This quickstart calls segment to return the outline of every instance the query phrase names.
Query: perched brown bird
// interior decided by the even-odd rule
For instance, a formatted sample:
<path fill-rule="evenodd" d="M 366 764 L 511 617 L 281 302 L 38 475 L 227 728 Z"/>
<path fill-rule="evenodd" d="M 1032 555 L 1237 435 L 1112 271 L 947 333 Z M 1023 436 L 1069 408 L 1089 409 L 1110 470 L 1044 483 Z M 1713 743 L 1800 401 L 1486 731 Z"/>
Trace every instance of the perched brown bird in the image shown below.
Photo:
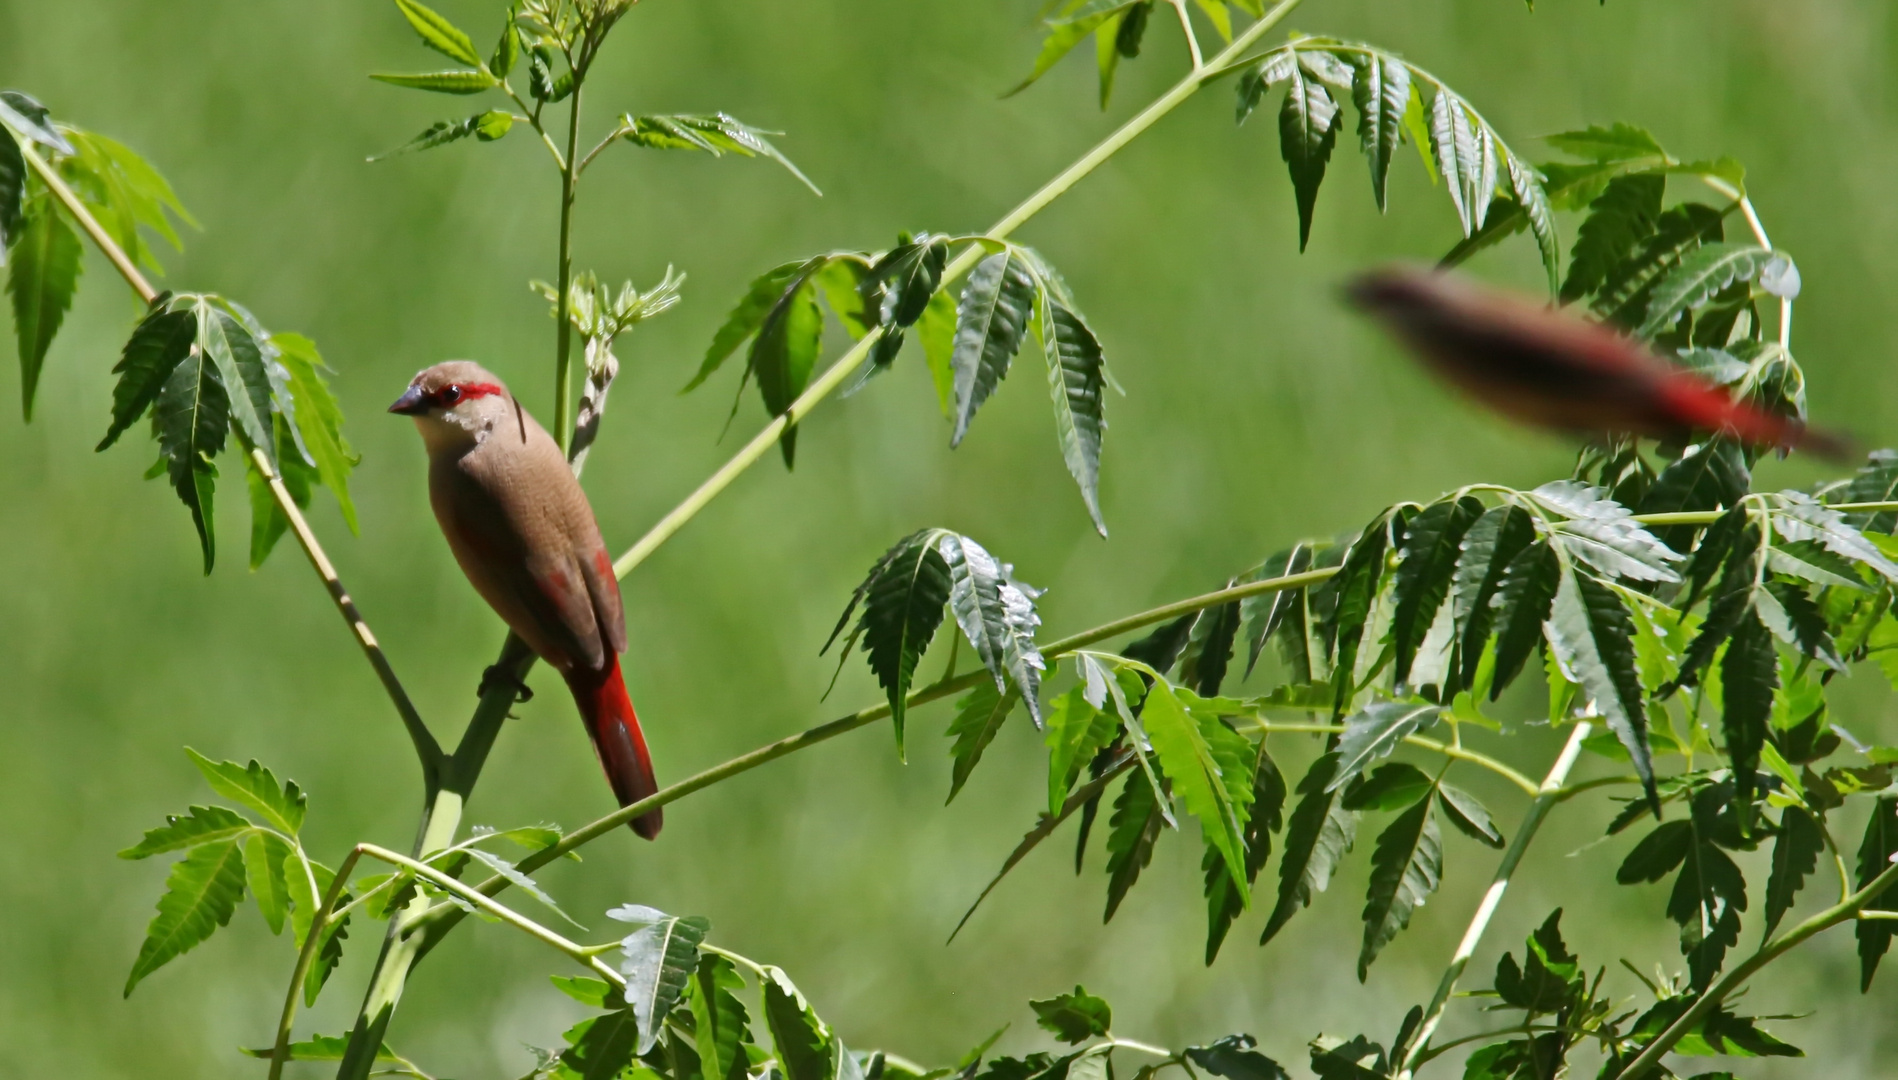
<path fill-rule="evenodd" d="M 623 681 L 618 656 L 626 647 L 621 597 L 611 560 L 586 497 L 553 438 L 526 413 L 496 376 L 470 361 L 451 361 L 421 371 L 388 411 L 413 417 L 430 456 L 430 503 L 455 557 L 476 590 L 533 651 L 565 677 L 620 806 L 627 806 L 656 792 L 657 786 L 643 735 Z M 638 835 L 652 840 L 662 828 L 662 811 L 655 809 L 629 823 Z"/>
<path fill-rule="evenodd" d="M 1692 431 L 1725 433 L 1754 446 L 1804 447 L 1834 458 L 1849 453 L 1847 441 L 1730 397 L 1724 390 L 1609 327 L 1545 305 L 1477 285 L 1453 274 L 1408 266 L 1390 266 L 1371 271 L 1346 285 L 1346 295 L 1355 307 L 1375 317 L 1441 377 L 1500 413 L 1528 425 L 1593 435 L 1608 433 L 1661 438 L 1682 436 Z"/>

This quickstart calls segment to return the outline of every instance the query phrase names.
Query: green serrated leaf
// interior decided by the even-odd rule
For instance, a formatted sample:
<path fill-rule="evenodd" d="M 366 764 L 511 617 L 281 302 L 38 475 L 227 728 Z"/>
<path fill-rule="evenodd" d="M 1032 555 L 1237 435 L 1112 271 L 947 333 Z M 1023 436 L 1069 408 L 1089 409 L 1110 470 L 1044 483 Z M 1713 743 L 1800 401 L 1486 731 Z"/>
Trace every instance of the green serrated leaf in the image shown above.
<path fill-rule="evenodd" d="M 1357 968 L 1361 983 L 1367 978 L 1369 967 L 1383 947 L 1409 923 L 1412 914 L 1437 888 L 1441 881 L 1442 859 L 1440 831 L 1434 816 L 1434 800 L 1427 795 L 1397 817 L 1377 839 L 1372 858 L 1372 870 L 1363 917 L 1365 931 Z"/>
<path fill-rule="evenodd" d="M 776 162 L 817 195 L 823 194 L 766 136 L 777 133 L 755 128 L 723 112 L 713 114 L 627 115 L 621 118 L 620 137 L 630 143 L 647 148 L 700 150 L 719 157 L 728 152 L 747 158 L 758 157 Z"/>
<path fill-rule="evenodd" d="M 1744 821 L 1751 815 L 1754 787 L 1775 694 L 1778 690 L 1778 659 L 1772 636 L 1755 611 L 1742 617 L 1730 638 L 1721 665 L 1722 722 L 1727 752 L 1734 769 L 1735 808 Z"/>
<path fill-rule="evenodd" d="M 902 539 L 880 558 L 862 584 L 858 586 L 824 650 L 836 639 L 861 599 L 864 607 L 856 631 L 870 665 L 889 701 L 899 752 L 903 753 L 906 703 L 917 663 L 939 628 L 950 592 L 950 569 L 936 546 L 944 531 L 927 528 Z"/>
<path fill-rule="evenodd" d="M 1546 189 L 1546 179 L 1533 167 L 1506 150 L 1503 154 L 1506 175 L 1517 204 L 1522 210 L 1541 255 L 1551 295 L 1556 293 L 1560 279 L 1561 257 L 1559 236 L 1553 216 L 1553 208 Z"/>
<path fill-rule="evenodd" d="M 1406 763 L 1392 763 L 1379 767 L 1374 773 L 1356 778 L 1344 791 L 1343 804 L 1349 810 L 1391 811 L 1409 807 L 1430 792 L 1434 785 L 1433 779 L 1421 770 Z"/>
<path fill-rule="evenodd" d="M 24 418 L 30 423 L 37 386 L 46 356 L 72 302 L 83 267 L 79 239 L 47 196 L 29 200 L 15 222 L 6 221 L 5 176 L 0 174 L 0 241 L 11 242 L 4 255 L 8 267 L 7 290 L 11 298 L 21 372 L 22 409 Z M 18 153 L 11 136 L 0 135 L 0 143 Z"/>
<path fill-rule="evenodd" d="M 480 136 L 482 141 L 491 141 L 505 133 L 505 128 L 495 135 L 496 122 L 492 112 L 486 112 L 455 121 L 443 120 L 435 123 L 404 144 L 367 158 L 368 162 L 377 162 L 407 153 L 423 151 L 473 136 Z"/>
<path fill-rule="evenodd" d="M 809 262 L 770 308 L 758 328 L 748 358 L 748 374 L 755 378 L 766 410 L 773 417 L 783 416 L 807 386 L 821 347 L 823 320 L 811 275 L 817 267 Z M 797 429 L 794 424 L 785 428 L 779 443 L 787 469 L 794 464 Z"/>
<path fill-rule="evenodd" d="M 262 817 L 271 827 L 291 836 L 298 834 L 306 812 L 307 799 L 294 781 L 285 781 L 280 787 L 274 773 L 253 759 L 247 766 L 230 761 L 215 762 L 187 747 L 185 751 L 215 791 L 227 797 L 238 800 Z"/>
<path fill-rule="evenodd" d="M 1280 113 L 1281 156 L 1290 171 L 1299 217 L 1300 253 L 1308 244 L 1317 194 L 1336 140 L 1337 103 L 1322 83 L 1306 76 L 1302 68 L 1293 65 L 1287 73 L 1289 89 Z"/>
<path fill-rule="evenodd" d="M 1410 522 L 1391 592 L 1396 606 L 1390 629 L 1394 651 L 1393 677 L 1398 684 L 1406 683 L 1413 660 L 1442 603 L 1448 597 L 1466 534 L 1485 513 L 1481 501 L 1466 495 L 1460 499 L 1439 501 L 1424 509 Z"/>
<path fill-rule="evenodd" d="M 1474 795 L 1447 783 L 1439 783 L 1436 788 L 1440 804 L 1446 816 L 1457 829 L 1473 839 L 1499 851 L 1505 846 L 1504 838 L 1496 827 L 1487 809 Z"/>
<path fill-rule="evenodd" d="M 1369 163 L 1374 198 L 1380 210 L 1387 209 L 1386 184 L 1389 167 L 1401 142 L 1410 95 L 1409 69 L 1402 61 L 1378 53 L 1355 57 L 1356 76 L 1353 85 L 1353 99 L 1359 113 L 1359 134 L 1361 146 Z"/>
<path fill-rule="evenodd" d="M 118 853 L 119 858 L 136 860 L 213 841 L 228 839 L 250 831 L 255 827 L 248 820 L 231 810 L 216 806 L 191 806 L 187 815 L 167 815 L 163 826 L 147 831 L 139 843 Z"/>
<path fill-rule="evenodd" d="M 396 86 L 457 95 L 468 95 L 481 93 L 500 85 L 497 79 L 482 71 L 450 70 L 424 73 L 376 73 L 369 76 L 373 80 Z"/>
<path fill-rule="evenodd" d="M 1458 680 L 1460 686 L 1471 686 L 1497 616 L 1496 599 L 1513 560 L 1536 539 L 1534 524 L 1528 512 L 1512 503 L 1489 509 L 1469 528 L 1459 548 L 1452 589 L 1453 614 L 1457 626 L 1461 667 Z"/>
<path fill-rule="evenodd" d="M 1784 915 L 1791 910 L 1798 893 L 1817 866 L 1818 857 L 1826 847 L 1823 829 L 1805 808 L 1788 806 L 1783 814 L 1772 854 L 1771 869 L 1767 883 L 1762 941 L 1769 940 Z"/>
<path fill-rule="evenodd" d="M 1030 265 L 1012 249 L 986 256 L 968 275 L 957 309 L 954 347 L 950 364 L 954 376 L 950 410 L 954 426 L 950 446 L 959 446 L 975 413 L 1006 375 L 1012 359 L 1019 352 L 1036 299 L 1036 285 Z"/>
<path fill-rule="evenodd" d="M 1667 159 L 1667 154 L 1650 133 L 1641 128 L 1623 123 L 1616 123 L 1609 127 L 1591 126 L 1585 129 L 1546 136 L 1545 141 L 1559 151 L 1577 157 L 1601 161 Z"/>
<path fill-rule="evenodd" d="M 140 981 L 166 963 L 206 940 L 217 928 L 227 925 L 245 891 L 244 857 L 239 842 L 232 838 L 197 845 L 171 869 L 167 884 L 123 991 L 126 997 Z"/>
<path fill-rule="evenodd" d="M 1111 921 L 1118 907 L 1151 859 L 1154 845 L 1165 822 L 1161 801 L 1156 798 L 1152 783 L 1142 771 L 1132 770 L 1114 802 L 1106 844 L 1108 859 L 1106 870 L 1109 877 L 1108 894 L 1102 922 Z"/>
<path fill-rule="evenodd" d="M 1027 706 L 1031 718 L 1039 728 L 1042 724 L 1039 701 L 1040 675 L 1046 667 L 1033 638 L 1040 621 L 1032 603 L 1039 591 L 1013 578 L 1011 565 L 1001 563 L 971 538 L 940 530 L 933 536 L 934 549 L 949 570 L 948 605 L 963 633 L 1002 692 L 1011 685 Z"/>
<path fill-rule="evenodd" d="M 1273 836 L 1283 828 L 1282 813 L 1287 791 L 1284 778 L 1261 739 L 1254 753 L 1250 814 L 1244 832 L 1246 855 L 1246 884 L 1251 886 L 1270 857 Z M 1222 855 L 1215 846 L 1209 844 L 1202 862 L 1209 919 L 1208 939 L 1205 960 L 1208 965 L 1213 962 L 1232 924 L 1247 906 L 1247 898 L 1232 882 Z"/>
<path fill-rule="evenodd" d="M 1862 889 L 1891 866 L 1893 857 L 1898 851 L 1898 798 L 1886 796 L 1876 800 L 1858 852 L 1856 887 Z M 1861 992 L 1868 991 L 1881 959 L 1888 950 L 1894 934 L 1893 923 L 1886 920 L 1857 920 L 1854 925 L 1861 970 Z"/>
<path fill-rule="evenodd" d="M 1489 699 L 1495 701 L 1522 670 L 1528 658 L 1543 638 L 1543 629 L 1562 577 L 1559 558 L 1550 542 L 1539 542 L 1525 549 L 1511 561 L 1493 604 L 1496 615 L 1496 639 L 1495 670 Z"/>
<path fill-rule="evenodd" d="M 1638 512 L 1643 515 L 1689 511 L 1708 511 L 1733 507 L 1750 490 L 1751 478 L 1742 448 L 1731 439 L 1721 438 L 1694 447 L 1663 469 L 1638 505 Z M 1663 526 L 1653 533 L 1676 552 L 1686 553 L 1700 530 L 1697 526 Z"/>
<path fill-rule="evenodd" d="M 1119 734 L 1120 726 L 1115 715 L 1088 702 L 1088 686 L 1080 683 L 1052 702 L 1046 712 L 1046 744 L 1049 749 L 1048 784 L 1049 814 L 1058 814 L 1084 767 Z"/>
<path fill-rule="evenodd" d="M 1300 798 L 1287 823 L 1280 868 L 1278 898 L 1261 939 L 1261 946 L 1272 939 L 1297 912 L 1310 904 L 1328 885 L 1333 872 L 1353 844 L 1358 814 L 1343 808 L 1341 795 L 1331 783 L 1339 771 L 1339 755 L 1334 750 L 1317 759 L 1296 788 Z"/>
<path fill-rule="evenodd" d="M 639 905 L 625 905 L 607 912 L 609 918 L 636 925 L 636 929 L 621 941 L 622 958 L 620 970 L 627 980 L 623 994 L 634 1014 L 638 1037 L 636 1053 L 643 1055 L 652 1049 L 664 1029 L 666 1018 L 682 998 L 689 978 L 699 965 L 699 948 L 711 924 L 701 917 L 677 917 Z"/>
<path fill-rule="evenodd" d="M 1343 788 L 1362 773 L 1375 759 L 1389 755 L 1404 738 L 1437 723 L 1441 708 L 1426 702 L 1402 701 L 1382 701 L 1373 703 L 1346 719 L 1345 728 L 1336 745 L 1338 764 L 1327 783 L 1332 791 Z"/>
<path fill-rule="evenodd" d="M 1774 252 L 1756 246 L 1708 242 L 1680 260 L 1679 265 L 1658 282 L 1648 303 L 1645 320 L 1638 331 L 1642 336 L 1652 338 L 1670 327 L 1681 313 L 1705 303 L 1732 284 L 1754 280 L 1775 256 Z"/>
<path fill-rule="evenodd" d="M 1098 496 L 1101 445 L 1105 427 L 1103 394 L 1106 382 L 1106 368 L 1101 344 L 1082 316 L 1044 284 L 1037 311 L 1042 349 L 1046 360 L 1058 439 L 1068 470 L 1080 488 L 1083 501 L 1099 535 L 1107 536 Z"/>
<path fill-rule="evenodd" d="M 690 986 L 690 999 L 695 1041 L 704 1080 L 744 1080 L 748 1075 L 750 1060 L 747 1048 L 752 1039 L 746 1007 L 737 995 L 746 986 L 731 959 L 714 954 L 702 952 Z"/>
<path fill-rule="evenodd" d="M 954 762 L 951 788 L 947 801 L 953 801 L 982 757 L 983 753 L 1020 698 L 1012 688 L 1005 694 L 988 681 L 977 685 L 957 703 L 957 712 L 946 734 L 955 740 L 951 752 Z"/>
<path fill-rule="evenodd" d="M 1646 173 L 1614 178 L 1588 206 L 1588 215 L 1579 228 L 1567 275 L 1558 296 L 1564 305 L 1588 297 L 1600 289 L 1614 269 L 1636 253 L 1641 243 L 1653 234 L 1660 212 L 1666 181 L 1662 174 Z"/>
<path fill-rule="evenodd" d="M 779 1062 L 786 1080 L 834 1080 L 833 1037 L 829 1029 L 810 1006 L 802 994 L 783 971 L 773 966 L 765 966 L 761 976 L 765 1017 L 778 1053 Z"/>
<path fill-rule="evenodd" d="M 454 60 L 472 67 L 480 67 L 482 62 L 469 37 L 445 18 L 416 0 L 395 0 L 395 4 L 426 45 Z"/>
<path fill-rule="evenodd" d="M 1087 992 L 1082 986 L 1077 985 L 1072 993 L 1063 993 L 1050 998 L 1031 1000 L 1029 1004 L 1036 1014 L 1038 1025 L 1069 1044 L 1078 1044 L 1092 1038 L 1107 1036 L 1111 1030 L 1112 1012 L 1108 1002 Z"/>
<path fill-rule="evenodd" d="M 1609 321 L 1628 329 L 1637 329 L 1646 317 L 1653 292 L 1659 282 L 1681 264 L 1683 258 L 1706 242 L 1718 242 L 1724 234 L 1722 211 L 1697 203 L 1682 203 L 1668 209 L 1656 219 L 1654 234 L 1644 241 L 1639 250 L 1611 272 L 1591 303 L 1591 310 Z"/>
<path fill-rule="evenodd" d="M 1220 849 L 1232 879 L 1242 879 L 1245 872 L 1244 825 L 1247 819 L 1247 805 L 1234 795 L 1215 757 L 1209 737 L 1213 726 L 1229 734 L 1215 717 L 1201 719 L 1188 711 L 1172 686 L 1161 680 L 1150 689 L 1141 718 L 1161 766 L 1188 812 L 1198 818 L 1210 842 Z M 1243 777 L 1237 791 L 1249 799 L 1251 788 Z M 1243 900 L 1249 903 L 1247 887 L 1236 885 Z"/>
<path fill-rule="evenodd" d="M 1573 673 L 1623 747 L 1627 750 L 1651 802 L 1659 809 L 1648 743 L 1644 696 L 1636 666 L 1632 642 L 1634 628 L 1625 606 L 1613 590 L 1588 574 L 1573 569 L 1561 575 L 1548 622 L 1549 642 L 1566 670 Z"/>
<path fill-rule="evenodd" d="M 349 474 L 360 460 L 342 433 L 343 417 L 338 403 L 321 374 L 328 369 L 312 340 L 300 334 L 279 332 L 269 339 L 278 352 L 278 360 L 288 372 L 290 393 L 294 403 L 295 424 L 303 446 L 314 463 L 321 483 L 335 496 L 344 519 L 352 532 L 359 532 L 358 520 L 348 488 Z"/>

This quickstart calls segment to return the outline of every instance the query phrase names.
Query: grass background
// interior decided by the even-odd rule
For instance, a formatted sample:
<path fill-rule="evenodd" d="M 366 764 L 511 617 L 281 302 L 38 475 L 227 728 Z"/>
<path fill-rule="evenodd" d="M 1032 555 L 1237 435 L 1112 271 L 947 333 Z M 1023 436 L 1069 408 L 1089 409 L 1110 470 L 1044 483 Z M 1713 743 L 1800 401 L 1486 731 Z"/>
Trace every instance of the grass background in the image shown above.
<path fill-rule="evenodd" d="M 898 535 L 936 523 L 976 536 L 1048 592 L 1041 609 L 1054 636 L 1214 585 L 1294 539 L 1356 527 L 1379 506 L 1479 480 L 1529 486 L 1567 472 L 1572 446 L 1507 428 L 1438 390 L 1334 302 L 1339 279 L 1376 259 L 1434 256 L 1455 239 L 1454 213 L 1408 152 L 1395 166 L 1389 215 L 1375 213 L 1360 157 L 1341 144 L 1304 257 L 1270 114 L 1236 131 L 1225 84 L 1183 107 L 1022 232 L 1068 276 L 1129 394 L 1111 401 L 1102 495 L 1113 540 L 1093 535 L 1057 452 L 1032 354 L 954 452 L 918 362 L 807 422 L 794 475 L 768 458 L 627 581 L 629 673 L 663 776 L 675 778 L 877 698 L 869 673 L 853 661 L 827 705 L 818 646 L 864 568 Z M 136 309 L 101 258 L 88 256 L 86 287 L 48 361 L 34 424 L 0 419 L 0 545 L 12 574 L 0 606 L 0 821 L 0 1071 L 15 1076 L 247 1075 L 233 1048 L 268 1041 L 290 957 L 252 912 L 122 1000 L 119 992 L 165 870 L 112 858 L 163 814 L 210 797 L 179 748 L 268 763 L 311 792 L 310 843 L 331 861 L 358 837 L 406 848 L 419 795 L 405 740 L 379 689 L 294 549 L 247 574 L 238 465 L 227 460 L 218 571 L 200 579 L 189 521 L 163 484 L 140 481 L 149 447 L 136 438 L 97 456 L 114 358 Z M 502 630 L 454 568 L 424 501 L 423 456 L 409 425 L 380 412 L 414 370 L 449 356 L 483 360 L 547 415 L 553 327 L 526 280 L 553 276 L 556 182 L 529 136 L 363 164 L 464 104 L 370 83 L 366 72 L 438 67 L 388 3 L 0 1 L 0 83 L 33 91 L 65 120 L 121 138 L 160 166 L 205 227 L 166 261 L 168 286 L 222 291 L 321 344 L 352 424 L 361 538 L 327 505 L 314 522 L 430 722 L 456 731 Z M 1024 1000 L 1082 983 L 1114 1002 L 1118 1032 L 1167 1044 L 1247 1030 L 1289 1065 L 1318 1031 L 1388 1038 L 1407 1005 L 1426 998 L 1494 862 L 1452 837 L 1445 887 L 1360 985 L 1353 972 L 1367 841 L 1329 894 L 1271 949 L 1252 947 L 1262 916 L 1242 920 L 1216 966 L 1202 967 L 1197 842 L 1170 836 L 1114 923 L 1102 927 L 1099 851 L 1077 880 L 1059 839 L 1017 871 L 952 947 L 941 942 L 1043 799 L 1042 753 L 1026 724 L 1005 732 L 962 797 L 947 809 L 946 706 L 915 715 L 907 766 L 878 726 L 673 806 L 662 843 L 606 839 L 544 877 L 583 923 L 628 900 L 712 917 L 717 942 L 786 967 L 853 1046 L 883 1046 L 925 1062 L 949 1061 L 1006 1021 L 1011 1051 L 1039 1045 Z M 769 164 L 613 149 L 589 175 L 578 211 L 576 266 L 649 285 L 671 263 L 689 274 L 684 305 L 621 342 L 625 368 L 586 480 L 609 543 L 621 548 L 708 474 L 761 420 L 751 396 L 721 444 L 736 368 L 689 398 L 675 393 L 746 281 L 773 264 L 823 249 L 885 247 L 899 229 L 980 230 L 1180 74 L 1178 30 L 1159 20 L 1103 116 L 1084 54 L 1007 101 L 1037 48 L 1028 0 L 651 0 L 634 10 L 602 57 L 587 105 L 590 130 L 619 112 L 726 111 L 766 128 L 827 193 L 820 201 Z M 1309 0 L 1287 27 L 1364 38 L 1405 54 L 1457 86 L 1515 144 L 1585 123 L 1641 122 L 1681 157 L 1740 156 L 1775 242 L 1798 256 L 1805 280 L 1796 340 L 1817 417 L 1882 446 L 1898 438 L 1893 321 L 1898 14 L 1880 0 L 1546 0 L 1533 15 L 1509 0 Z M 439 1076 L 517 1076 L 579 1011 L 544 981 L 563 965 L 519 936 L 472 924 L 417 972 L 390 1040 Z M 1472 971 L 1472 984 L 1559 903 L 1573 944 L 1626 995 L 1639 989 L 1616 958 L 1675 955 L 1662 889 L 1603 886 L 1630 839 L 1587 848 L 1614 807 L 1599 800 L 1560 813 L 1532 853 Z M 1817 1016 L 1777 1027 L 1813 1059 L 1745 1066 L 1747 1077 L 1887 1075 L 1898 983 L 1859 998 L 1851 939 L 1838 931 L 1773 970 L 1745 1007 Z M 467 820 L 580 824 L 610 807 L 570 706 L 542 671 L 541 694 L 505 732 Z M 360 926 L 344 966 L 302 1030 L 336 1031 L 353 1012 L 376 935 Z M 1842 722 L 1890 743 L 1890 693 L 1863 673 L 1834 693 Z M 1479 261 L 1478 272 L 1533 288 L 1532 245 L 1521 239 Z M 501 20 L 493 0 L 439 0 L 439 9 L 486 42 Z M 1536 773 L 1556 750 L 1548 733 L 1526 728 L 1493 745 Z M 1761 483 L 1807 483 L 1820 474 L 1798 462 L 1763 467 Z M 1507 824 L 1521 797 L 1469 776 Z M 2 366 L 0 401 L 17 401 L 17 371 Z M 1489 1022 L 1460 1004 L 1451 1034 Z"/>

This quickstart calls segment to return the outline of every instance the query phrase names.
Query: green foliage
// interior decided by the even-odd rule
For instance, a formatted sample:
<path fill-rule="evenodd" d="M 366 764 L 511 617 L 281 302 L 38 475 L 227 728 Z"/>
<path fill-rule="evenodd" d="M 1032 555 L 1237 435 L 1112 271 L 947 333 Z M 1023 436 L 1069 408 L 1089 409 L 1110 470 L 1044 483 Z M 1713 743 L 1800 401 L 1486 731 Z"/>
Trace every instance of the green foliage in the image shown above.
<path fill-rule="evenodd" d="M 762 131 L 721 112 L 707 115 L 675 115 L 621 116 L 616 136 L 631 144 L 647 148 L 697 150 L 720 156 L 729 152 L 744 157 L 760 157 L 775 161 L 816 194 L 822 194 L 808 178 L 765 137 L 780 133 Z"/>
<path fill-rule="evenodd" d="M 1029 1004 L 1036 1014 L 1038 1025 L 1070 1045 L 1109 1035 L 1112 1022 L 1112 1009 L 1105 1000 L 1091 995 L 1081 986 L 1077 985 L 1072 993 L 1060 994 L 1047 999 L 1031 1000 Z"/>
<path fill-rule="evenodd" d="M 634 1015 L 638 1035 L 636 1053 L 643 1055 L 651 1050 L 658 1039 L 668 1016 L 679 1002 L 700 962 L 699 948 L 711 926 L 702 916 L 676 917 L 645 906 L 627 905 L 608 911 L 608 917 L 634 926 L 635 930 L 621 941 L 622 961 L 620 971 L 627 981 L 623 993 Z"/>
<path fill-rule="evenodd" d="M 7 290 L 11 299 L 21 370 L 22 406 L 25 419 L 31 421 L 32 407 L 45 358 L 73 300 L 82 268 L 79 239 L 47 195 L 30 199 L 7 220 L 9 207 L 0 203 L 0 238 L 6 240 Z M 0 147 L 14 147 L 9 136 L 0 135 Z M 0 175 L 0 187 L 6 184 L 6 177 Z"/>

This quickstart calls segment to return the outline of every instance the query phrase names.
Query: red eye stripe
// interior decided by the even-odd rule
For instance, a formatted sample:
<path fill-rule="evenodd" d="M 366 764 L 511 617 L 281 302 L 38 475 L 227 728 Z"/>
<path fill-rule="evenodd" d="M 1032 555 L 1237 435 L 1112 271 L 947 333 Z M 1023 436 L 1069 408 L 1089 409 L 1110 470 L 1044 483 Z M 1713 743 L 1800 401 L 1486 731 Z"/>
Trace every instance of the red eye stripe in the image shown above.
<path fill-rule="evenodd" d="M 451 407 L 463 400 L 468 400 L 486 396 L 501 395 L 506 393 L 500 385 L 489 383 L 477 383 L 473 384 L 452 384 L 435 391 L 430 397 L 434 404 L 441 407 Z"/>

